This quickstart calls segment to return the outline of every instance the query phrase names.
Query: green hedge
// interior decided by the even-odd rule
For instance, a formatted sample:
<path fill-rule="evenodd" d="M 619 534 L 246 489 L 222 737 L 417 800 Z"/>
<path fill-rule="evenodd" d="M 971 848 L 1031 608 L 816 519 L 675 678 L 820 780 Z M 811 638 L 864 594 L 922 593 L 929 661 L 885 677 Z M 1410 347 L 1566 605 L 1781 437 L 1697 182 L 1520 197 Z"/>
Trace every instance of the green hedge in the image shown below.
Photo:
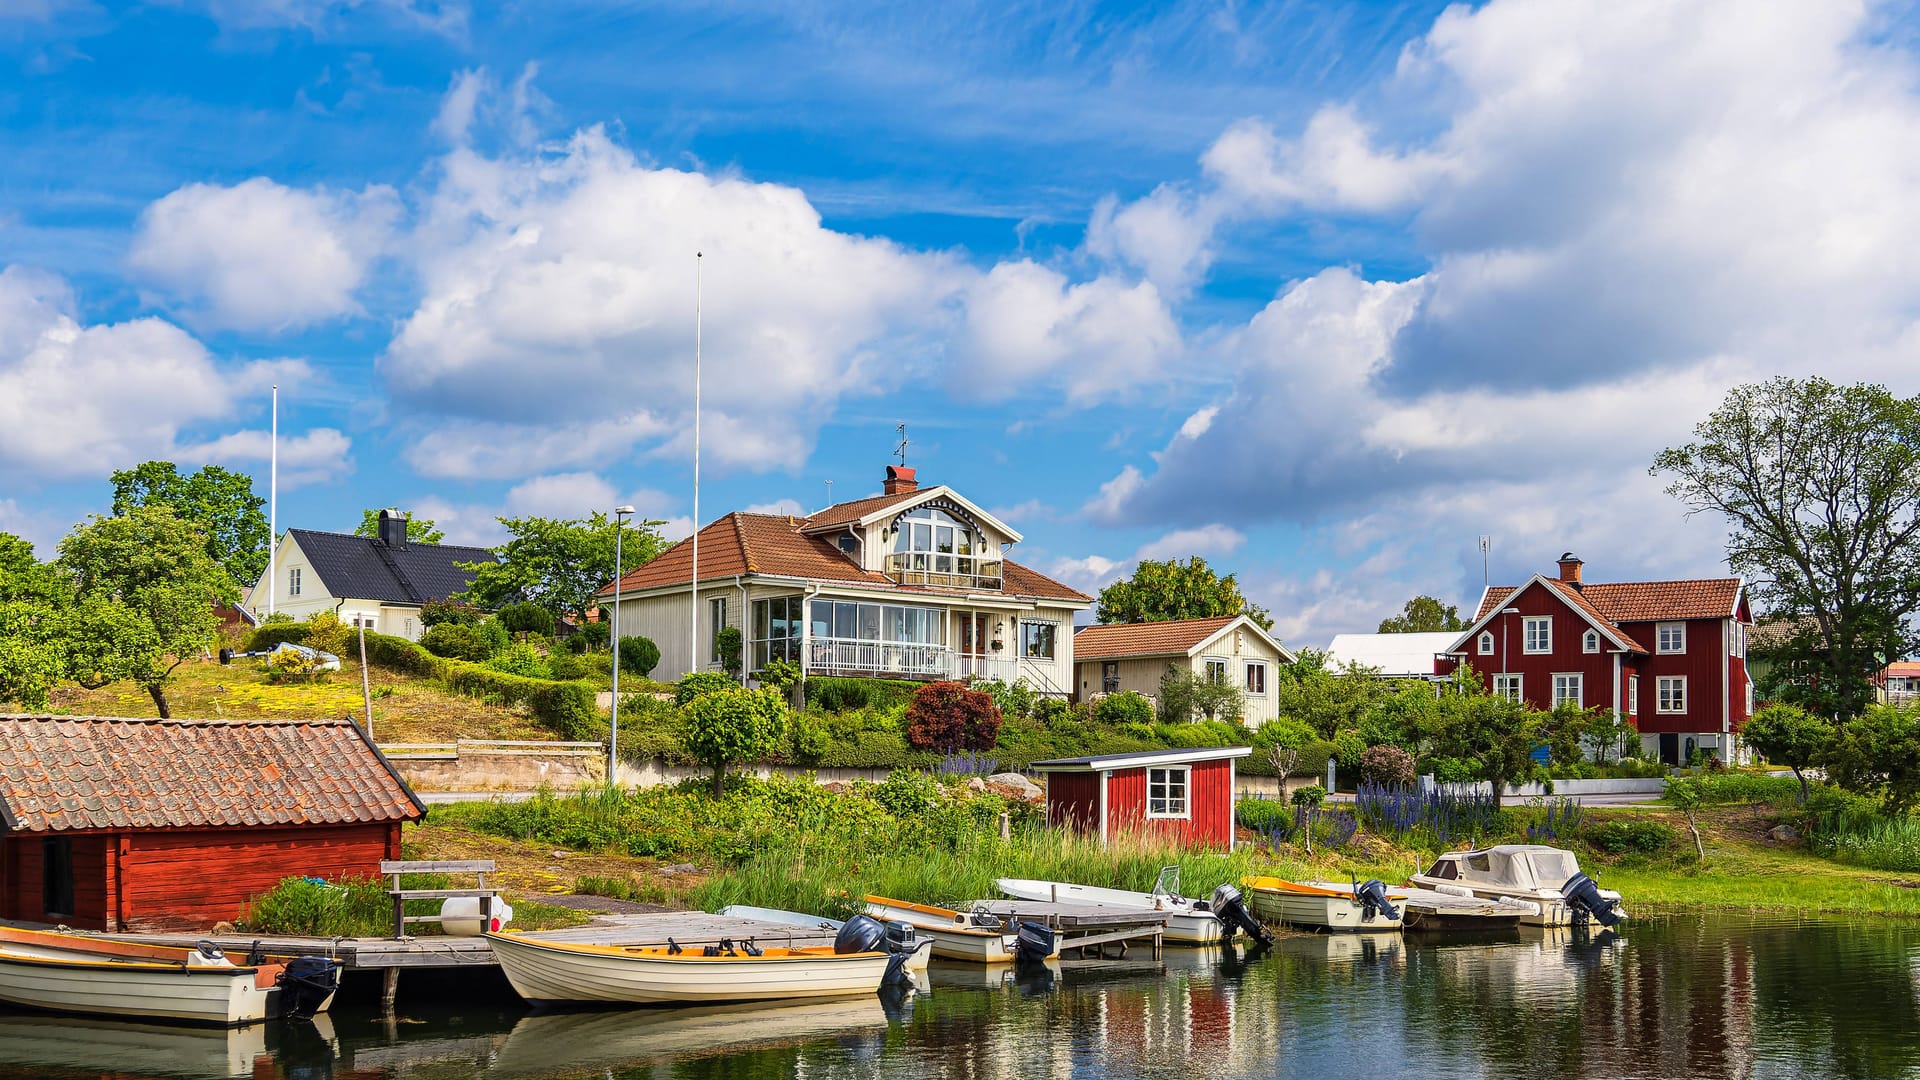
<path fill-rule="evenodd" d="M 805 704 L 835 713 L 861 708 L 904 709 L 910 704 L 916 691 L 924 684 L 912 681 L 861 678 L 813 677 L 804 682 Z"/>
<path fill-rule="evenodd" d="M 411 640 L 368 632 L 366 640 L 368 663 L 420 678 L 431 679 L 453 691 L 525 706 L 537 721 L 564 739 L 584 741 L 603 738 L 607 730 L 598 712 L 592 683 L 582 681 L 551 681 L 511 675 L 468 662 L 438 657 Z"/>
<path fill-rule="evenodd" d="M 245 652 L 263 652 L 271 650 L 281 643 L 290 642 L 296 644 L 304 644 L 308 636 L 309 628 L 306 623 L 275 622 L 264 624 L 253 630 L 247 639 Z"/>

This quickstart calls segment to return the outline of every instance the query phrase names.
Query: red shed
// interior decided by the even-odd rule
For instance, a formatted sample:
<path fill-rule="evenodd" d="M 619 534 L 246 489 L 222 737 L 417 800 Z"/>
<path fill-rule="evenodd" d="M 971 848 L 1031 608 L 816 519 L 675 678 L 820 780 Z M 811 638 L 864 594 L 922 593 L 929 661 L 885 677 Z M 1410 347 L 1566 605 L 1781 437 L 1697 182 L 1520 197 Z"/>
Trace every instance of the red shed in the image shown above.
<path fill-rule="evenodd" d="M 196 929 L 239 918 L 247 901 L 289 875 L 377 877 L 380 860 L 399 858 L 401 825 L 424 816 L 425 807 L 356 725 L 349 721 L 243 722 L 0 715 L 0 917 L 111 931 Z"/>
<path fill-rule="evenodd" d="M 1154 751 L 1034 762 L 1033 768 L 1046 774 L 1049 825 L 1097 835 L 1103 840 L 1129 832 L 1152 834 L 1191 845 L 1232 849 L 1234 833 L 1235 760 L 1251 755 L 1250 746 Z"/>

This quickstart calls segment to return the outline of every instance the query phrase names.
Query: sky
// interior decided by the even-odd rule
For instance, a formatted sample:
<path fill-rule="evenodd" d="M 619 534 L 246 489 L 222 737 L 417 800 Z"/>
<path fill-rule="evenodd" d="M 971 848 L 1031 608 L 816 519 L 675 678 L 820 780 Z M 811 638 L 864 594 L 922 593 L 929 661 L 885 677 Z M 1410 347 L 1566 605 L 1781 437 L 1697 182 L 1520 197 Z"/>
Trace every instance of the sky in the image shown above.
<path fill-rule="evenodd" d="M 280 391 L 278 525 L 350 531 L 366 507 L 402 506 L 472 544 L 501 540 L 500 515 L 577 516 L 629 502 L 679 537 L 692 522 L 696 253 L 701 334 L 699 519 L 742 508 L 800 513 L 877 491 L 903 423 L 922 482 L 949 484 L 1025 534 L 1012 557 L 1091 592 L 1147 558 L 1201 556 L 1237 577 L 1293 646 L 1369 629 L 1419 592 L 1471 609 L 1483 584 L 1482 535 L 1494 581 L 1514 581 L 1576 550 L 1591 581 L 1723 575 L 1724 524 L 1684 512 L 1647 468 L 1742 381 L 1817 374 L 1920 394 L 1920 94 L 1912 7 L 1831 0 L 1163 4 L 467 3 L 462 0 L 7 0 L 0 15 L 0 527 L 51 551 L 66 530 L 109 503 L 109 473 L 153 458 L 246 470 L 266 495 L 271 386 Z"/>

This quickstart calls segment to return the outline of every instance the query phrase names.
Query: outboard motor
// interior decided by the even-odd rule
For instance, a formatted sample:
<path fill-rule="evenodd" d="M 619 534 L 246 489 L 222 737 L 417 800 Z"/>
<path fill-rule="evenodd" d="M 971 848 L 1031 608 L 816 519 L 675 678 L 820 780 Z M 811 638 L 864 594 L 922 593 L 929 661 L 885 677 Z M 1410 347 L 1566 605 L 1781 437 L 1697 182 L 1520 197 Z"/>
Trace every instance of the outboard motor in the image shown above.
<path fill-rule="evenodd" d="M 1039 923 L 1023 920 L 1017 922 L 1015 958 L 1021 964 L 1042 963 L 1056 952 L 1056 936 L 1054 930 Z"/>
<path fill-rule="evenodd" d="M 1369 922 L 1379 916 L 1391 921 L 1400 919 L 1400 913 L 1390 902 L 1384 883 L 1378 879 L 1371 879 L 1354 887 L 1354 896 L 1363 906 L 1362 919 Z"/>
<path fill-rule="evenodd" d="M 275 981 L 281 993 L 283 1016 L 310 1020 L 338 990 L 341 978 L 342 964 L 324 957 L 304 956 L 290 960 Z"/>
<path fill-rule="evenodd" d="M 888 951 L 887 942 L 887 931 L 879 921 L 868 915 L 859 914 L 846 921 L 836 935 L 834 949 L 836 954 Z"/>
<path fill-rule="evenodd" d="M 1561 893 L 1574 918 L 1575 924 L 1581 924 L 1590 918 L 1605 927 L 1616 926 L 1623 918 L 1614 905 L 1601 896 L 1598 885 L 1584 873 L 1576 873 L 1563 884 Z"/>
<path fill-rule="evenodd" d="M 913 953 L 919 944 L 914 925 L 901 921 L 890 921 L 885 926 L 885 940 L 888 951 L 896 953 Z"/>
<path fill-rule="evenodd" d="M 1230 943 L 1237 930 L 1244 931 L 1261 946 L 1270 946 L 1273 942 L 1271 935 L 1263 925 L 1251 915 L 1245 905 L 1240 891 L 1231 884 L 1222 884 L 1212 893 L 1208 907 L 1219 919 L 1223 928 L 1222 944 Z"/>

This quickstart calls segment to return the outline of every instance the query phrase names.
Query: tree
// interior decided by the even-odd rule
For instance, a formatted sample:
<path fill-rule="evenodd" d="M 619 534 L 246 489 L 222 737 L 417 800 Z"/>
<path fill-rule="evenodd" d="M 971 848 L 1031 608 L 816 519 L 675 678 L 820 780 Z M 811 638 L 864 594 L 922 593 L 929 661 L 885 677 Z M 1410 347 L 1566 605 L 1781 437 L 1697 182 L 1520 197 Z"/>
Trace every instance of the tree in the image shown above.
<path fill-rule="evenodd" d="M 1159 683 L 1158 696 L 1159 720 L 1169 723 L 1187 723 L 1199 716 L 1209 720 L 1241 721 L 1245 713 L 1245 698 L 1243 692 L 1229 680 L 1221 678 L 1209 678 L 1175 664 L 1169 664 Z"/>
<path fill-rule="evenodd" d="M 1665 794 L 1667 801 L 1681 810 L 1696 844 L 1697 859 L 1702 862 L 1706 859 L 1702 837 L 1696 818 L 1696 811 L 1705 801 L 1705 793 L 1697 780 L 1686 777 L 1675 777 L 1668 782 Z"/>
<path fill-rule="evenodd" d="M 39 562 L 30 543 L 13 535 L 0 533 L 0 701 L 14 701 L 32 709 L 45 708 L 51 691 L 66 675 L 66 653 L 61 633 L 60 612 L 70 590 L 52 568 Z"/>
<path fill-rule="evenodd" d="M 962 749 L 984 751 L 994 749 L 1002 719 L 990 693 L 969 689 L 959 682 L 941 681 L 924 684 L 915 693 L 905 715 L 908 741 L 915 748 L 940 750 L 950 752 Z"/>
<path fill-rule="evenodd" d="M 68 651 L 68 675 L 91 689 L 119 680 L 133 681 L 148 691 L 162 719 L 171 717 L 164 690 L 177 666 L 215 640 L 219 625 L 215 604 L 235 602 L 238 590 L 233 578 L 208 552 L 205 535 L 165 506 L 137 506 L 124 516 L 92 519 L 61 541 L 59 568 L 72 584 L 74 600 L 66 612 L 62 631 Z"/>
<path fill-rule="evenodd" d="M 498 519 L 512 538 L 493 550 L 498 562 L 462 564 L 477 575 L 468 590 L 458 596 L 491 610 L 513 602 L 534 602 L 560 617 L 582 618 L 600 590 L 615 578 L 615 536 L 610 517 L 597 512 L 584 519 L 565 520 L 531 517 Z M 621 544 L 621 573 L 646 563 L 663 549 L 657 521 L 628 522 Z"/>
<path fill-rule="evenodd" d="M 1459 617 L 1456 605 L 1444 605 L 1437 599 L 1423 594 L 1406 601 L 1401 615 L 1385 619 L 1378 626 L 1378 633 L 1388 634 L 1429 632 L 1462 631 L 1466 629 L 1467 623 Z"/>
<path fill-rule="evenodd" d="M 1694 512 L 1713 511 L 1729 524 L 1728 561 L 1733 570 L 1746 576 L 1754 599 L 1772 615 L 1802 629 L 1779 653 L 1775 661 L 1806 667 L 1821 710 L 1843 718 L 1857 715 L 1872 699 L 1871 678 L 1882 664 L 1874 655 L 1907 655 L 1915 641 L 1907 620 L 1920 606 L 1920 413 L 1920 398 L 1897 398 L 1881 385 L 1838 386 L 1818 377 L 1801 381 L 1780 377 L 1734 388 L 1720 406 L 1695 428 L 1695 441 L 1660 453 L 1650 471 L 1673 477 L 1667 491 Z"/>
<path fill-rule="evenodd" d="M 1194 556 L 1185 562 L 1141 560 L 1131 577 L 1110 583 L 1098 596 L 1098 621 L 1102 623 L 1129 623 L 1226 616 L 1245 614 L 1264 629 L 1270 630 L 1274 621 L 1268 612 L 1247 600 L 1241 593 L 1234 573 L 1220 578 L 1200 556 Z"/>
<path fill-rule="evenodd" d="M 661 656 L 658 646 L 649 638 L 642 636 L 628 636 L 622 635 L 619 646 L 621 664 L 631 673 L 644 678 L 650 675 L 660 662 Z"/>
<path fill-rule="evenodd" d="M 436 522 L 431 519 L 416 518 L 409 516 L 406 529 L 406 538 L 409 544 L 441 544 L 444 539 L 444 532 L 436 528 Z M 365 509 L 360 525 L 354 530 L 353 535 L 370 538 L 378 538 L 379 509 Z"/>
<path fill-rule="evenodd" d="M 1389 686 L 1378 678 L 1377 669 L 1350 664 L 1339 673 L 1326 670 L 1324 653 L 1307 647 L 1301 650 L 1296 662 L 1281 666 L 1274 687 L 1276 714 L 1310 725 L 1321 738 L 1331 740 L 1341 731 L 1358 729 L 1387 694 Z"/>
<path fill-rule="evenodd" d="M 206 550 L 240 587 L 256 583 L 268 564 L 268 549 L 273 540 L 264 510 L 265 500 L 254 494 L 250 476 L 208 464 L 193 474 L 182 475 L 171 461 L 148 461 L 132 469 L 111 473 L 113 492 L 111 515 L 122 519 L 137 507 L 168 507 L 181 520 L 194 526 L 203 534 Z"/>
<path fill-rule="evenodd" d="M 1772 763 L 1789 767 L 1801 784 L 1801 800 L 1804 804 L 1811 793 L 1805 770 L 1818 764 L 1825 758 L 1834 740 L 1833 724 L 1794 705 L 1772 704 L 1759 710 L 1741 729 L 1741 738 Z"/>
<path fill-rule="evenodd" d="M 695 696 L 683 705 L 683 740 L 688 752 L 697 760 L 714 768 L 714 796 L 723 797 L 725 773 L 731 764 L 754 760 L 776 751 L 784 741 L 788 709 L 779 693 L 768 688 L 752 689 L 730 686 Z"/>
<path fill-rule="evenodd" d="M 1900 708 L 1889 705 L 1873 705 L 1839 730 L 1825 759 L 1829 777 L 1845 789 L 1863 794 L 1880 793 L 1887 817 L 1901 817 L 1920 800 L 1920 707 Z"/>
<path fill-rule="evenodd" d="M 520 602 L 501 607 L 495 617 L 510 634 L 551 637 L 555 627 L 554 615 L 548 610 L 537 604 L 529 602 Z"/>
<path fill-rule="evenodd" d="M 1506 786 L 1537 777 L 1544 778 L 1544 772 L 1531 756 L 1532 749 L 1541 742 L 1547 714 L 1535 712 L 1520 702 L 1483 693 L 1461 696 L 1447 712 L 1434 738 L 1435 753 L 1469 762 L 1477 778 L 1492 783 L 1495 806 L 1500 805 Z"/>

